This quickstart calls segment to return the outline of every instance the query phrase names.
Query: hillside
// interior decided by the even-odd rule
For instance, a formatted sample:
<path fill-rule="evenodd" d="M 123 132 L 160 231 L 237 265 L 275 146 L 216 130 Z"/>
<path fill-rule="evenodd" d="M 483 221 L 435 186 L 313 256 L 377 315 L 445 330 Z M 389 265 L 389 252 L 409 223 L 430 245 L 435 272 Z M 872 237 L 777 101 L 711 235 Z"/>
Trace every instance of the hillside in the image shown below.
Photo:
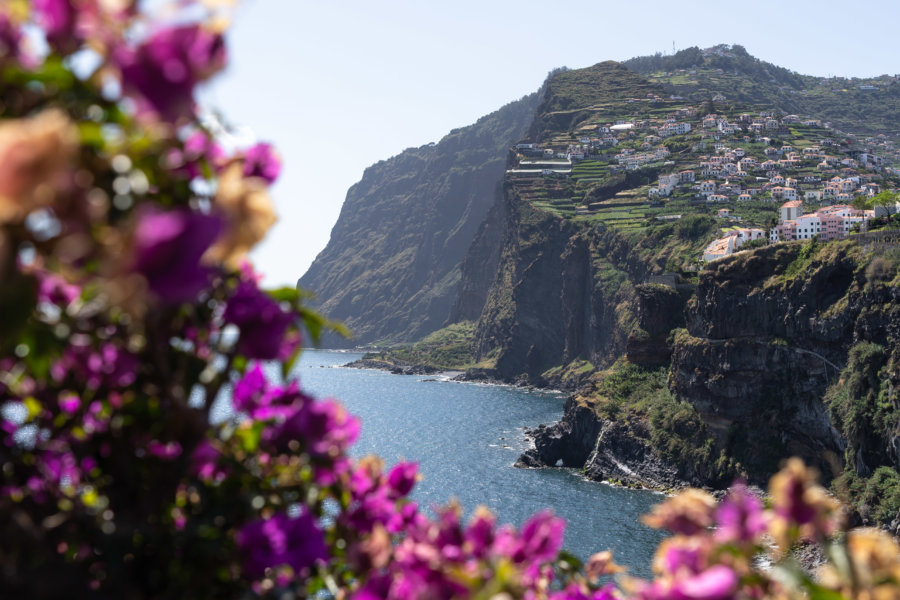
<path fill-rule="evenodd" d="M 703 50 L 696 47 L 688 48 L 668 56 L 657 55 L 633 58 L 622 63 L 633 71 L 649 77 L 651 81 L 663 87 L 668 94 L 681 96 L 695 102 L 705 102 L 717 93 L 725 94 L 728 102 L 763 105 L 786 113 L 806 114 L 831 123 L 836 128 L 861 134 L 886 134 L 896 139 L 900 134 L 900 128 L 896 116 L 900 110 L 900 82 L 894 74 L 871 78 L 835 77 L 818 77 L 803 75 L 755 58 L 739 45 L 721 45 Z"/>
<path fill-rule="evenodd" d="M 318 309 L 331 318 L 345 322 L 355 336 L 350 340 L 326 339 L 329 345 L 384 344 L 415 340 L 444 325 L 456 295 L 460 275 L 459 266 L 477 230 L 494 201 L 504 169 L 506 149 L 524 134 L 532 118 L 538 97 L 537 92 L 512 103 L 468 126 L 451 132 L 438 143 L 410 149 L 366 169 L 361 180 L 350 189 L 328 244 L 297 284 L 316 293 Z"/>

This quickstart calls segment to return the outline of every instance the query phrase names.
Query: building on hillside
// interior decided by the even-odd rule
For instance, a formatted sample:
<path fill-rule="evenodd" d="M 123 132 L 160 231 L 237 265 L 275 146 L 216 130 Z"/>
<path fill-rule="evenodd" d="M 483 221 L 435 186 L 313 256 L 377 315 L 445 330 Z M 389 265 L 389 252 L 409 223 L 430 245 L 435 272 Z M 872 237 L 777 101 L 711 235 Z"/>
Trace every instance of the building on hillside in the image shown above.
<path fill-rule="evenodd" d="M 733 236 L 727 236 L 727 237 L 714 240 L 705 249 L 702 257 L 704 262 L 709 262 L 723 258 L 734 253 L 735 247 L 734 249 L 735 237 Z"/>
<path fill-rule="evenodd" d="M 804 192 L 804 201 L 813 202 L 820 202 L 822 198 L 822 192 L 819 190 L 808 190 Z"/>
<path fill-rule="evenodd" d="M 725 237 L 715 240 L 708 245 L 704 251 L 703 256 L 703 261 L 708 262 L 719 259 L 732 254 L 738 250 L 742 245 L 750 241 L 761 239 L 765 239 L 766 235 L 762 229 L 750 228 L 743 228 L 730 231 Z"/>
<path fill-rule="evenodd" d="M 783 219 L 779 225 L 770 231 L 770 241 L 776 242 L 781 241 L 805 240 L 818 236 L 823 242 L 848 236 L 856 224 L 864 228 L 869 219 L 874 216 L 874 212 L 859 210 L 847 205 L 835 205 L 821 208 L 815 212 L 798 216 L 792 219 Z M 782 216 L 791 209 L 785 209 L 787 202 L 782 208 Z"/>
<path fill-rule="evenodd" d="M 701 182 L 699 188 L 700 194 L 704 196 L 708 196 L 715 193 L 717 185 L 715 181 L 710 180 Z"/>
<path fill-rule="evenodd" d="M 796 220 L 800 216 L 802 209 L 802 203 L 797 200 L 793 200 L 784 203 L 781 207 L 779 221 L 781 223 L 788 221 Z"/>

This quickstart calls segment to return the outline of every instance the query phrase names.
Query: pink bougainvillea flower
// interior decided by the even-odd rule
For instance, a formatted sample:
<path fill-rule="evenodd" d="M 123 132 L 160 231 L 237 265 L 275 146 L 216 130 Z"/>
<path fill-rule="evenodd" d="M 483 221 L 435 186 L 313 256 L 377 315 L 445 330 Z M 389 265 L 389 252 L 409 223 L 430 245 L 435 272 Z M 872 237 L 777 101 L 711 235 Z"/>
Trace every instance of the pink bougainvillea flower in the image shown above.
<path fill-rule="evenodd" d="M 182 445 L 176 441 L 164 443 L 157 440 L 151 440 L 147 445 L 146 449 L 149 454 L 163 460 L 173 460 L 182 454 Z"/>
<path fill-rule="evenodd" d="M 744 484 L 736 483 L 730 490 L 725 500 L 718 506 L 716 514 L 717 529 L 714 536 L 718 541 L 737 544 L 754 543 L 766 528 L 766 520 L 764 514 L 762 502 L 748 491 Z"/>
<path fill-rule="evenodd" d="M 550 594 L 549 600 L 614 600 L 616 597 L 614 593 L 615 588 L 613 584 L 608 584 L 597 590 L 588 590 L 585 586 L 572 582 L 567 587 L 560 591 Z"/>
<path fill-rule="evenodd" d="M 406 496 L 410 494 L 416 482 L 418 474 L 418 463 L 412 462 L 400 462 L 394 466 L 388 474 L 387 478 L 387 482 L 391 497 L 395 499 Z"/>
<path fill-rule="evenodd" d="M 35 274 L 39 282 L 38 289 L 38 300 L 63 307 L 67 306 L 80 296 L 81 291 L 77 286 L 70 284 L 58 275 L 45 271 L 37 271 L 36 269 Z"/>
<path fill-rule="evenodd" d="M 146 278 L 150 289 L 163 304 L 175 304 L 195 299 L 200 292 L 208 286 L 212 270 L 201 264 L 201 258 L 222 230 L 222 221 L 217 217 L 196 213 L 186 209 L 178 209 L 170 211 L 147 210 L 140 215 L 134 236 L 135 270 Z"/>
<path fill-rule="evenodd" d="M 63 413 L 71 415 L 78 411 L 81 405 L 81 401 L 79 397 L 74 394 L 68 393 L 60 396 L 59 401 L 59 408 Z"/>
<path fill-rule="evenodd" d="M 209 440 L 205 439 L 198 444 L 191 457 L 191 462 L 192 472 L 196 473 L 201 479 L 209 481 L 216 481 L 222 479 L 228 475 L 229 470 L 221 465 L 222 455 Z"/>
<path fill-rule="evenodd" d="M 498 532 L 498 536 L 495 548 L 500 554 L 507 557 L 517 564 L 530 564 L 548 561 L 555 557 L 561 547 L 565 528 L 565 520 L 553 516 L 552 512 L 547 509 L 536 514 L 523 524 L 518 534 L 509 529 L 502 529 Z"/>
<path fill-rule="evenodd" d="M 225 165 L 225 154 L 221 147 L 204 131 L 200 130 L 193 133 L 184 142 L 183 151 L 180 155 L 181 161 L 190 177 L 197 177 L 203 174 L 202 163 L 206 163 L 216 172 Z"/>
<path fill-rule="evenodd" d="M 253 146 L 246 151 L 244 155 L 243 173 L 245 177 L 260 177 L 270 184 L 274 182 L 280 174 L 281 166 L 281 161 L 280 157 L 273 147 L 273 146 L 267 143 L 260 143 Z"/>
<path fill-rule="evenodd" d="M 227 322 L 236 325 L 240 331 L 238 349 L 245 357 L 267 360 L 278 358 L 286 331 L 295 318 L 292 314 L 282 310 L 278 303 L 260 290 L 252 283 L 244 281 L 240 283 L 234 294 L 229 300 L 223 316 Z"/>
<path fill-rule="evenodd" d="M 817 484 L 818 473 L 813 469 L 806 467 L 802 460 L 796 457 L 788 460 L 783 468 L 770 479 L 769 490 L 772 501 L 773 514 L 769 527 L 769 532 L 782 549 L 789 547 L 798 537 L 807 538 L 830 535 L 842 525 L 841 505 L 823 488 Z"/>
<path fill-rule="evenodd" d="M 22 37 L 21 31 L 9 18 L 5 13 L 0 12 L 0 62 L 8 60 L 21 60 L 20 54 L 21 50 L 20 45 Z"/>
<path fill-rule="evenodd" d="M 739 581 L 738 577 L 732 569 L 723 565 L 715 565 L 694 576 L 676 581 L 673 587 L 674 597 L 695 600 L 725 600 L 733 597 L 737 590 Z"/>
<path fill-rule="evenodd" d="M 279 449 L 286 448 L 292 440 L 300 440 L 312 456 L 317 458 L 336 457 L 344 453 L 358 438 L 360 430 L 359 420 L 348 413 L 342 405 L 331 400 L 317 401 L 309 399 L 299 404 L 287 418 L 264 431 L 263 438 L 272 443 Z"/>
<path fill-rule="evenodd" d="M 688 572 L 697 573 L 704 569 L 708 563 L 708 557 L 711 547 L 709 537 L 676 535 L 663 541 L 658 547 L 653 560 L 653 568 L 659 574 Z"/>
<path fill-rule="evenodd" d="M 120 348 L 110 342 L 105 342 L 96 347 L 92 346 L 88 340 L 73 337 L 68 347 L 64 350 L 62 356 L 50 366 L 50 374 L 57 383 L 72 380 L 92 390 L 96 390 L 102 387 L 109 389 L 117 389 L 131 385 L 135 381 L 139 363 L 135 355 L 128 351 Z"/>
<path fill-rule="evenodd" d="M 258 404 L 269 388 L 268 382 L 260 364 L 256 362 L 252 367 L 248 369 L 242 378 L 235 384 L 232 399 L 233 406 L 236 411 L 250 413 Z"/>
<path fill-rule="evenodd" d="M 466 546 L 475 558 L 483 558 L 487 556 L 495 540 L 496 526 L 496 518 L 486 507 L 478 507 L 467 525 L 464 534 Z"/>
<path fill-rule="evenodd" d="M 266 569 L 286 565 L 299 572 L 314 565 L 318 561 L 328 560 L 328 553 L 323 534 L 316 524 L 316 518 L 304 509 L 299 516 L 293 518 L 281 512 L 268 519 L 250 522 L 239 531 L 236 540 L 239 548 L 244 557 L 244 571 L 251 578 L 260 578 L 265 575 Z"/>
<path fill-rule="evenodd" d="M 77 14 L 76 9 L 71 0 L 34 0 L 33 7 L 36 13 L 37 21 L 45 33 L 47 41 L 54 50 L 63 53 L 73 52 L 79 45 L 79 41 L 76 37 L 76 28 Z"/>
<path fill-rule="evenodd" d="M 176 122 L 182 117 L 192 117 L 195 107 L 194 88 L 200 82 L 208 78 L 223 67 L 226 61 L 226 52 L 222 35 L 197 25 L 188 25 L 159 30 L 137 48 L 119 47 L 114 54 L 114 58 L 122 74 L 122 82 L 125 92 L 136 100 L 141 111 L 154 114 L 165 121 Z"/>

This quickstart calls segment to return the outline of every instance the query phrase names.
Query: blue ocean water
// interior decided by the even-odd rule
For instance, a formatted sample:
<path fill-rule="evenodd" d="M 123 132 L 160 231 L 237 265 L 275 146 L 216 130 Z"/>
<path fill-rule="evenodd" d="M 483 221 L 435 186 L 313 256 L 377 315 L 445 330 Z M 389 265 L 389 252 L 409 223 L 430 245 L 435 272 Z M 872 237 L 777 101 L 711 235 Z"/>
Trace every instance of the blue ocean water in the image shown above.
<path fill-rule="evenodd" d="M 479 505 L 485 505 L 498 515 L 499 521 L 519 525 L 531 514 L 548 507 L 567 520 L 565 547 L 583 559 L 598 550 L 613 549 L 616 560 L 629 567 L 633 574 L 649 577 L 652 552 L 663 536 L 641 524 L 638 519 L 663 497 L 653 492 L 621 489 L 583 479 L 577 471 L 565 469 L 519 470 L 512 466 L 521 452 L 529 446 L 522 428 L 555 422 L 562 415 L 563 394 L 531 391 L 507 387 L 454 382 L 431 376 L 402 376 L 381 371 L 346 368 L 342 365 L 359 358 L 359 354 L 320 350 L 306 350 L 294 371 L 303 388 L 320 397 L 335 397 L 362 420 L 362 434 L 352 453 L 357 455 L 378 454 L 390 465 L 401 459 L 419 462 L 424 477 L 412 495 L 424 508 L 446 503 L 453 498 L 459 499 L 467 513 Z"/>

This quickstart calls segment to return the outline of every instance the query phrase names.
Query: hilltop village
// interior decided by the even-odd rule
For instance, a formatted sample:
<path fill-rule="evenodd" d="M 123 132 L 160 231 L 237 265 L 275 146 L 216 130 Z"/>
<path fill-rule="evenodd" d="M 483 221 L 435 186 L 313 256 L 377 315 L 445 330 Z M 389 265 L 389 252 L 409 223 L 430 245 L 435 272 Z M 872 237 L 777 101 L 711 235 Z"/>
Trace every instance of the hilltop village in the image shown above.
<path fill-rule="evenodd" d="M 859 137 L 836 130 L 828 122 L 764 110 L 716 110 L 728 101 L 721 93 L 702 106 L 673 106 L 682 98 L 651 96 L 626 100 L 636 116 L 604 122 L 593 119 L 575 130 L 539 144 L 524 142 L 513 147 L 514 162 L 507 175 L 536 206 L 578 219 L 596 219 L 611 227 L 625 229 L 640 227 L 642 219 L 677 220 L 688 214 L 713 214 L 722 221 L 719 238 L 711 242 L 701 255 L 704 262 L 730 255 L 749 242 L 760 244 L 809 239 L 831 240 L 865 230 L 871 218 L 900 212 L 896 196 L 900 153 L 888 136 Z M 603 198 L 604 184 L 612 190 Z M 620 181 L 619 190 L 607 183 Z"/>

